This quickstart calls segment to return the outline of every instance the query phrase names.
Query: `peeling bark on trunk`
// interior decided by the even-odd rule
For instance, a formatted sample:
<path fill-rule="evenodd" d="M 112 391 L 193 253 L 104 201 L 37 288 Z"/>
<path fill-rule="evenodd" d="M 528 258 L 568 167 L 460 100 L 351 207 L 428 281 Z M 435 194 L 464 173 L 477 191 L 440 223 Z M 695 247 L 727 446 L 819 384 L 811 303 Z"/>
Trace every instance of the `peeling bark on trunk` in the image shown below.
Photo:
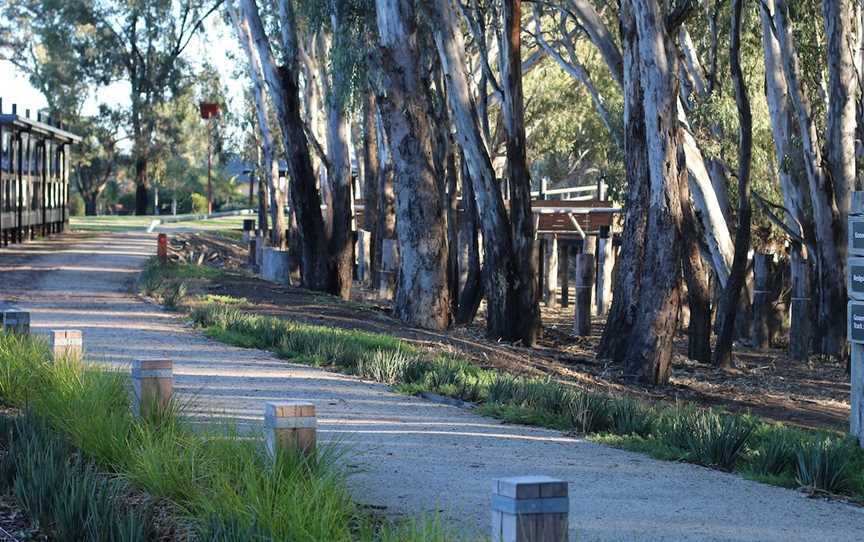
<path fill-rule="evenodd" d="M 435 37 L 441 63 L 448 85 L 447 97 L 456 131 L 456 136 L 463 153 L 470 193 L 473 197 L 483 234 L 484 262 L 484 280 L 483 291 L 487 299 L 487 335 L 494 339 L 527 341 L 519 317 L 517 282 L 518 271 L 514 258 L 513 239 L 499 184 L 481 134 L 480 122 L 468 84 L 464 53 L 465 49 L 450 0 L 435 0 L 433 11 L 436 22 Z M 476 312 L 475 303 L 479 305 L 480 291 L 474 286 L 468 297 L 466 311 L 460 311 L 462 318 L 472 318 Z"/>
<path fill-rule="evenodd" d="M 376 0 L 376 8 L 384 87 L 388 92 L 381 102 L 382 116 L 386 127 L 396 173 L 394 185 L 396 190 L 397 231 L 400 254 L 400 269 L 394 311 L 397 316 L 409 325 L 438 330 L 447 328 L 451 320 L 447 268 L 448 249 L 445 212 L 436 173 L 440 168 L 435 166 L 433 144 L 437 136 L 429 114 L 431 109 L 420 73 L 416 15 L 412 0 Z"/>
<path fill-rule="evenodd" d="M 456 315 L 456 324 L 468 324 L 474 320 L 483 296 L 483 285 L 478 236 L 478 215 L 476 201 L 474 193 L 474 183 L 467 166 L 467 161 L 463 156 L 462 165 L 462 188 L 464 211 L 461 216 L 462 223 L 458 226 L 465 234 L 464 239 L 467 245 L 467 270 L 465 282 L 460 293 L 458 309 Z"/>
<path fill-rule="evenodd" d="M 834 200 L 834 185 L 823 165 L 820 144 L 812 114 L 810 102 L 801 85 L 797 51 L 787 25 L 787 10 L 785 0 L 774 0 L 774 26 L 782 60 L 784 74 L 798 122 L 800 140 L 809 187 L 814 227 L 817 242 L 816 253 L 816 281 L 818 301 L 817 335 L 820 339 L 819 349 L 823 354 L 842 355 L 846 352 L 845 334 L 846 328 L 846 314 L 845 263 L 839 245 L 847 242 L 842 234 L 844 227 L 838 223 L 845 221 L 846 216 L 840 216 Z M 770 8 L 771 0 L 766 0 Z"/>
<path fill-rule="evenodd" d="M 621 15 L 621 31 L 624 51 L 623 64 L 625 169 L 628 189 L 625 208 L 626 212 L 622 243 L 615 272 L 612 304 L 597 352 L 598 357 L 613 360 L 620 363 L 624 361 L 632 329 L 635 322 L 640 282 L 642 276 L 644 245 L 647 223 L 647 211 L 649 188 L 648 157 L 647 157 L 643 92 L 639 72 L 638 37 L 630 4 L 622 4 Z"/>
<path fill-rule="evenodd" d="M 511 188 L 510 209 L 510 221 L 516 272 L 512 283 L 516 294 L 510 317 L 514 320 L 511 329 L 514 336 L 520 338 L 524 345 L 529 346 L 534 344 L 542 332 L 539 305 L 539 291 L 537 281 L 538 261 L 535 255 L 534 223 L 531 207 L 531 180 L 527 162 L 522 83 L 521 42 L 521 0 L 505 0 L 502 11 L 503 21 L 501 51 L 501 70 L 504 94 L 503 113 L 506 136 L 507 170 Z"/>
<path fill-rule="evenodd" d="M 689 309 L 688 342 L 688 358 L 705 363 L 710 363 L 711 357 L 711 322 L 712 318 L 711 301 L 711 293 L 707 266 L 704 264 L 696 232 L 697 221 L 690 197 L 688 183 L 681 183 L 681 191 L 680 198 L 682 209 L 684 227 L 683 232 L 683 256 L 682 260 L 684 277 L 687 285 L 687 301 Z"/>

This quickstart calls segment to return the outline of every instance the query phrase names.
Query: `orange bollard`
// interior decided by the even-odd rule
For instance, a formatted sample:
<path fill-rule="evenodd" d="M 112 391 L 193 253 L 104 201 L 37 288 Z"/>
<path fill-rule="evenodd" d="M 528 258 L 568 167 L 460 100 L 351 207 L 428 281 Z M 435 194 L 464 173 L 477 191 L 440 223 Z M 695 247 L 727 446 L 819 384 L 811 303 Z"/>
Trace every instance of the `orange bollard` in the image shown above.
<path fill-rule="evenodd" d="M 168 260 L 168 239 L 167 234 L 163 233 L 158 234 L 157 255 L 158 259 L 161 264 L 167 264 Z"/>

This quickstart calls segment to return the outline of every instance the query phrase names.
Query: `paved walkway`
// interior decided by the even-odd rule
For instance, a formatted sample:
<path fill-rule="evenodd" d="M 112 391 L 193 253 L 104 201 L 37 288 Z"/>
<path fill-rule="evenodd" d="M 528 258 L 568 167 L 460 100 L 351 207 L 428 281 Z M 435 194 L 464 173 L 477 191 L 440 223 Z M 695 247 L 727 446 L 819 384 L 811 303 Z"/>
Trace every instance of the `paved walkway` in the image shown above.
<path fill-rule="evenodd" d="M 138 357 L 169 357 L 175 359 L 176 389 L 193 396 L 206 411 L 259 424 L 265 400 L 302 399 L 316 402 L 322 440 L 338 440 L 346 447 L 352 492 L 359 502 L 385 507 L 392 515 L 411 515 L 440 510 L 445 520 L 459 526 L 462 533 L 488 533 L 491 480 L 496 477 L 526 474 L 546 474 L 570 481 L 572 540 L 804 540 L 864 540 L 864 508 L 808 498 L 797 492 L 751 482 L 735 476 L 687 464 L 665 462 L 571 438 L 554 431 L 502 424 L 465 410 L 398 395 L 379 385 L 318 369 L 286 363 L 262 351 L 235 348 L 209 340 L 175 315 L 143 302 L 129 292 L 132 280 L 148 256 L 155 252 L 155 235 L 134 233 L 40 242 L 0 250 L 0 300 L 32 311 L 34 330 L 41 333 L 53 328 L 81 329 L 91 359 L 123 365 Z"/>

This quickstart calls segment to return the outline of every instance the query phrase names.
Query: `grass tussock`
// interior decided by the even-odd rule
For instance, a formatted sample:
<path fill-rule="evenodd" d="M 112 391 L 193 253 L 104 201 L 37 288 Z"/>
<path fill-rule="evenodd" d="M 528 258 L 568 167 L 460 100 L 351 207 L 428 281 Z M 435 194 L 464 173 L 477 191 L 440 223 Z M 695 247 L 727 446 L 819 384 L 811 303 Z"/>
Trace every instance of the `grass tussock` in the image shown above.
<path fill-rule="evenodd" d="M 266 452 L 261 438 L 239 435 L 233 427 L 222 427 L 208 431 L 194 430 L 182 419 L 183 405 L 177 403 L 158 415 L 138 420 L 131 415 L 128 376 L 124 373 L 99 370 L 79 361 L 51 362 L 47 346 L 36 338 L 0 335 L 0 390 L 12 390 L 0 396 L 4 404 L 27 411 L 26 421 L 0 424 L 6 456 L 0 463 L 0 483 L 14 490 L 25 509 L 60 540 L 148 540 L 148 509 L 129 510 L 122 506 L 124 492 L 131 486 L 156 499 L 170 499 L 191 522 L 202 540 L 246 541 L 253 540 L 317 541 L 392 540 L 388 532 L 408 533 L 399 540 L 413 541 L 442 540 L 443 529 L 423 529 L 382 523 L 354 504 L 347 491 L 343 471 L 337 465 L 337 450 L 321 445 L 315 461 L 290 452 L 271 458 Z"/>
<path fill-rule="evenodd" d="M 583 390 L 546 378 L 529 378 L 481 368 L 451 355 L 432 355 L 388 335 L 304 324 L 245 312 L 230 304 L 205 301 L 192 312 L 192 320 L 210 336 L 239 346 L 273 350 L 282 357 L 334 368 L 394 386 L 405 393 L 433 392 L 479 404 L 479 412 L 511 422 L 538 425 L 590 435 L 594 440 L 669 460 L 684 460 L 724 470 L 740 472 L 751 478 L 775 484 L 843 494 L 864 501 L 864 451 L 834 437 L 825 442 L 825 434 L 761 421 L 748 416 L 683 404 L 663 406 L 592 390 Z"/>

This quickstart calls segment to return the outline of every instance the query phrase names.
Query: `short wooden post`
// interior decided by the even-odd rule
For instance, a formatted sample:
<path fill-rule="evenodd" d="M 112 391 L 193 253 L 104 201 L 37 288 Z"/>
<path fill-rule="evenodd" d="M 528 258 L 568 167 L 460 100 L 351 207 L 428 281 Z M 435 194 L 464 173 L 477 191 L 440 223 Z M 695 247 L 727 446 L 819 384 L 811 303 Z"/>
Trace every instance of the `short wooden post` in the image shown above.
<path fill-rule="evenodd" d="M 810 294 L 810 282 L 809 267 L 805 250 L 799 243 L 793 243 L 790 253 L 790 266 L 791 288 L 790 311 L 789 354 L 792 359 L 803 361 L 808 359 L 812 344 L 812 312 Z"/>
<path fill-rule="evenodd" d="M 614 264 L 614 260 L 613 241 L 610 234 L 610 230 L 609 226 L 601 226 L 598 239 L 597 297 L 596 306 L 596 314 L 601 315 L 606 315 L 611 305 L 612 295 L 612 275 Z"/>
<path fill-rule="evenodd" d="M 544 278 L 543 282 L 544 288 L 543 292 L 545 302 L 548 307 L 553 307 L 557 306 L 557 297 L 559 264 L 558 257 L 558 243 L 556 235 L 548 235 L 545 240 L 544 247 L 544 257 L 543 268 Z"/>
<path fill-rule="evenodd" d="M 5 333 L 25 335 L 30 333 L 30 313 L 25 311 L 15 310 L 7 310 L 2 313 L 2 328 Z"/>
<path fill-rule="evenodd" d="M 159 233 L 157 237 L 157 255 L 158 259 L 161 264 L 167 264 L 168 260 L 168 239 L 167 234 L 163 233 Z"/>
<path fill-rule="evenodd" d="M 393 298 L 395 292 L 396 280 L 399 264 L 398 244 L 396 239 L 382 239 L 382 256 L 381 267 L 379 272 L 380 278 L 379 293 L 379 297 L 384 300 L 388 300 Z"/>
<path fill-rule="evenodd" d="M 594 255 L 583 253 L 576 256 L 576 280 L 574 288 L 575 292 L 574 299 L 575 306 L 574 311 L 574 334 L 577 336 L 590 336 L 592 329 L 591 323 L 592 293 L 594 285 Z"/>
<path fill-rule="evenodd" d="M 132 406 L 133 414 L 137 417 L 147 417 L 157 411 L 163 410 L 169 405 L 173 392 L 173 361 L 168 359 L 146 359 L 133 361 L 131 372 L 133 387 L 133 399 Z"/>
<path fill-rule="evenodd" d="M 771 333 L 770 325 L 772 293 L 771 286 L 771 277 L 773 254 L 758 253 L 754 255 L 754 275 L 752 335 L 753 345 L 757 348 L 766 348 L 770 347 Z"/>
<path fill-rule="evenodd" d="M 494 480 L 492 492 L 492 530 L 491 537 L 493 542 L 564 542 L 568 541 L 569 511 L 569 499 L 567 482 L 546 476 L 522 476 Z"/>
<path fill-rule="evenodd" d="M 861 447 L 864 448 L 864 278 L 860 279 L 855 275 L 864 274 L 864 191 L 852 192 L 852 202 L 848 222 L 848 252 L 850 257 L 846 272 L 850 274 L 847 284 L 847 289 L 850 299 L 847 309 L 847 337 L 851 344 L 850 429 L 850 434 L 856 436 Z"/>
<path fill-rule="evenodd" d="M 265 421 L 264 426 L 266 447 L 271 457 L 275 456 L 278 450 L 285 451 L 299 451 L 308 457 L 314 457 L 316 453 L 316 438 L 317 424 L 314 404 L 309 402 L 286 401 L 282 402 L 268 402 L 265 406 Z"/>
<path fill-rule="evenodd" d="M 63 359 L 78 360 L 83 356 L 83 338 L 81 330 L 51 330 L 51 345 L 54 359 L 57 360 Z"/>
<path fill-rule="evenodd" d="M 561 285 L 561 306 L 565 308 L 569 306 L 569 292 L 570 264 L 569 255 L 572 244 L 563 242 L 559 244 L 559 277 Z"/>

